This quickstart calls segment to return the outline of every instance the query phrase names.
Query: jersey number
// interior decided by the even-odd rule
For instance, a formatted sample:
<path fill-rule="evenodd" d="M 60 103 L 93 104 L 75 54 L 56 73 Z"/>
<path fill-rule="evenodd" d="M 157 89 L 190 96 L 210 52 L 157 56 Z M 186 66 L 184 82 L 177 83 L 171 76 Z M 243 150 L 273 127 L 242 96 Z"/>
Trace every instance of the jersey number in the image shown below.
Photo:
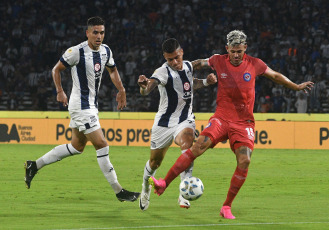
<path fill-rule="evenodd" d="M 252 128 L 246 128 L 246 130 L 248 134 L 248 136 L 250 136 L 254 137 L 254 133 Z"/>

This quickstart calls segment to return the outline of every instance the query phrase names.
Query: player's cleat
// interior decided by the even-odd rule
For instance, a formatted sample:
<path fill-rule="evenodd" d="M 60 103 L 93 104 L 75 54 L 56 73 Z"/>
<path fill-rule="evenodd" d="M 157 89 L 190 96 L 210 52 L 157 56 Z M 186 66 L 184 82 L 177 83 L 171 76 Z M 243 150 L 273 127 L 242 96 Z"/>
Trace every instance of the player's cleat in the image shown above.
<path fill-rule="evenodd" d="M 117 199 L 122 202 L 124 201 L 128 201 L 132 202 L 137 200 L 139 198 L 140 194 L 141 193 L 135 192 L 131 192 L 124 189 L 123 189 L 117 194 L 116 195 Z"/>
<path fill-rule="evenodd" d="M 179 195 L 178 202 L 181 208 L 186 208 L 186 209 L 190 208 L 190 202 L 182 197 L 182 195 Z"/>
<path fill-rule="evenodd" d="M 154 189 L 154 193 L 158 194 L 159 197 L 163 192 L 164 192 L 166 188 L 166 184 L 165 180 L 161 178 L 158 180 L 156 180 L 153 176 L 149 178 L 149 183 Z"/>
<path fill-rule="evenodd" d="M 231 208 L 230 206 L 223 206 L 220 211 L 220 215 L 226 219 L 235 219 L 235 216 L 232 215 Z"/>
<path fill-rule="evenodd" d="M 148 189 L 145 192 L 144 185 L 141 193 L 140 201 L 139 202 L 139 206 L 142 211 L 144 211 L 148 209 L 150 200 L 151 184 Z"/>
<path fill-rule="evenodd" d="M 31 182 L 33 178 L 38 171 L 36 164 L 36 162 L 34 161 L 27 161 L 24 163 L 25 173 L 25 183 L 27 188 L 30 189 Z"/>

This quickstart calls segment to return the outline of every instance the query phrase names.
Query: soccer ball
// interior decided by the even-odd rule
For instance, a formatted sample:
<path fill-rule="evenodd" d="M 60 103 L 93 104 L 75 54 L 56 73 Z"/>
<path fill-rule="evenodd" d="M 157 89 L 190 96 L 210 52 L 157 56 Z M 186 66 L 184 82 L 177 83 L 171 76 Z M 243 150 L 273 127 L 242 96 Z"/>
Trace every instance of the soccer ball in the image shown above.
<path fill-rule="evenodd" d="M 202 182 L 199 178 L 193 177 L 189 177 L 187 178 L 186 178 L 182 181 L 181 182 L 179 187 L 181 196 L 187 200 L 191 201 L 196 200 L 203 195 L 204 187 Z"/>

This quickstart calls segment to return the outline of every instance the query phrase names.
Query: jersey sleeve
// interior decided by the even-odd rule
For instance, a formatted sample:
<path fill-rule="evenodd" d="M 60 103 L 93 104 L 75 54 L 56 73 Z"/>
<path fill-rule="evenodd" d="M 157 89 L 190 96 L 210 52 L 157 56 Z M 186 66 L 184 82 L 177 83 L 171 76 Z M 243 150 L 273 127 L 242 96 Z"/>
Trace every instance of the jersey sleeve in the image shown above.
<path fill-rule="evenodd" d="M 80 58 L 79 51 L 77 47 L 72 47 L 68 49 L 67 49 L 60 59 L 61 62 L 67 67 L 69 67 L 74 66 L 78 64 Z"/>
<path fill-rule="evenodd" d="M 106 61 L 106 66 L 111 67 L 115 67 L 116 65 L 114 61 L 113 54 L 111 50 L 108 46 L 105 46 L 107 52 L 108 58 L 107 63 Z"/>
<path fill-rule="evenodd" d="M 191 62 L 189 61 L 184 61 L 191 73 L 193 76 L 193 66 Z"/>
<path fill-rule="evenodd" d="M 218 54 L 215 54 L 208 59 L 208 64 L 212 69 L 216 68 L 214 67 L 217 57 L 221 55 Z"/>
<path fill-rule="evenodd" d="M 168 73 L 166 68 L 165 67 L 161 67 L 157 69 L 156 69 L 150 78 L 150 79 L 154 79 L 158 81 L 160 83 L 158 84 L 166 85 L 168 80 Z"/>
<path fill-rule="evenodd" d="M 256 76 L 264 74 L 266 70 L 269 67 L 260 59 L 258 58 L 254 59 L 256 60 L 255 65 L 255 70 Z"/>

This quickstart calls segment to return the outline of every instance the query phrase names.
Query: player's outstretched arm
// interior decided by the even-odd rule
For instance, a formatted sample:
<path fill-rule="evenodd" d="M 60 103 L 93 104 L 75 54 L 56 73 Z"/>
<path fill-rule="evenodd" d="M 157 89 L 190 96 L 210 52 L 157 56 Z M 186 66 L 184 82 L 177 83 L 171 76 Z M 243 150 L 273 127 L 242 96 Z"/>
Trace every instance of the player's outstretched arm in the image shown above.
<path fill-rule="evenodd" d="M 158 84 L 158 83 L 159 82 L 154 79 L 149 79 L 144 75 L 140 75 L 137 82 L 140 87 L 140 91 L 141 95 L 145 96 L 149 94 Z"/>
<path fill-rule="evenodd" d="M 116 100 L 118 104 L 117 107 L 118 110 L 122 110 L 125 106 L 126 108 L 126 92 L 121 80 L 121 78 L 116 67 L 106 67 L 110 75 L 112 81 L 115 86 L 118 90 L 119 91 L 116 96 Z"/>
<path fill-rule="evenodd" d="M 64 91 L 62 87 L 61 80 L 61 71 L 65 70 L 66 68 L 62 62 L 60 61 L 58 61 L 52 70 L 52 77 L 56 88 L 57 94 L 57 101 L 61 103 L 66 107 L 68 104 L 68 100 L 67 96 Z"/>
<path fill-rule="evenodd" d="M 194 78 L 193 81 L 193 88 L 194 90 L 210 85 L 217 83 L 217 76 L 216 78 L 215 74 L 212 73 L 208 75 L 206 79 L 202 79 Z"/>
<path fill-rule="evenodd" d="M 297 84 L 293 82 L 285 76 L 282 74 L 273 70 L 268 67 L 263 75 L 268 78 L 275 82 L 288 88 L 293 90 L 298 91 L 302 90 L 306 93 L 311 90 L 314 84 L 314 83 L 310 81 L 304 82 L 300 84 Z"/>
<path fill-rule="evenodd" d="M 208 64 L 208 59 L 199 59 L 195 60 L 191 62 L 193 67 L 193 70 L 199 70 L 207 68 L 211 68 Z"/>

